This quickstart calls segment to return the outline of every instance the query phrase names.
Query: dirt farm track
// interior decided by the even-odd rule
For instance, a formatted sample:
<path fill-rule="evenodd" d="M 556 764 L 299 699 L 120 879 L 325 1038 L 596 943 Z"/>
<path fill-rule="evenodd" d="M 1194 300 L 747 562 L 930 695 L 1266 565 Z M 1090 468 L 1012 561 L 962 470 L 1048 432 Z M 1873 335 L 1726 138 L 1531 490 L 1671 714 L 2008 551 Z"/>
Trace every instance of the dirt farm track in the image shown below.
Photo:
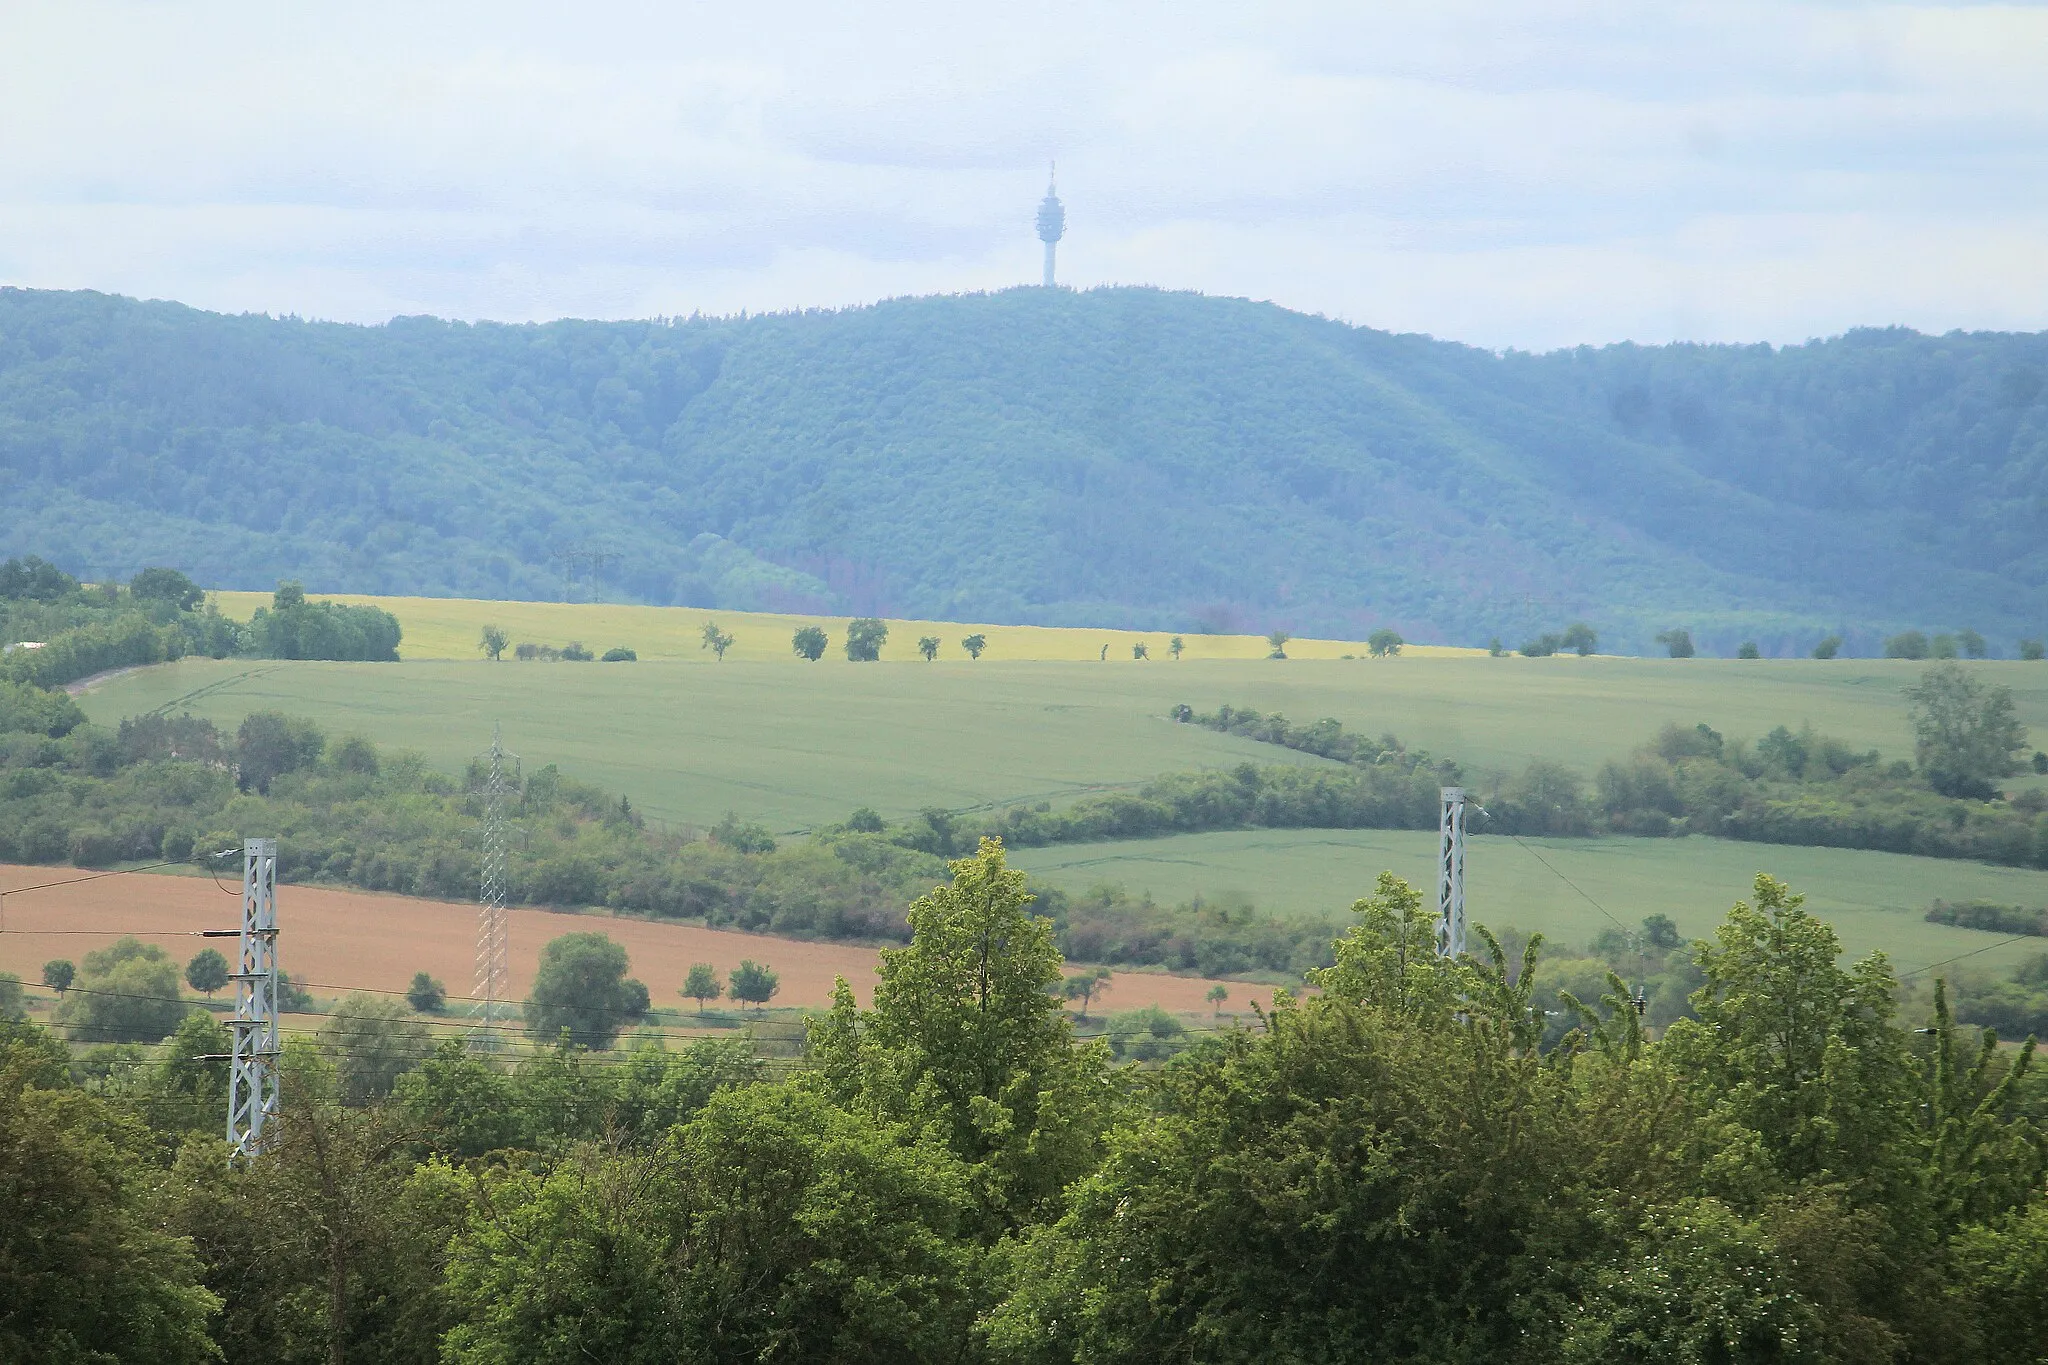
<path fill-rule="evenodd" d="M 140 873 L 108 876 L 68 867 L 0 866 L 0 968 L 34 984 L 47 959 L 78 959 L 124 932 L 161 945 L 181 964 L 205 945 L 197 931 L 237 927 L 239 881 L 217 885 L 211 878 Z M 320 887 L 285 885 L 278 892 L 280 966 L 319 997 L 334 997 L 355 989 L 400 991 L 422 969 L 446 982 L 451 995 L 468 995 L 473 974 L 476 906 Z M 695 1008 L 676 994 L 692 963 L 709 961 L 725 975 L 744 957 L 772 967 L 782 979 L 776 1007 L 827 1006 L 836 976 L 845 975 L 865 1005 L 874 979 L 877 950 L 626 918 L 517 909 L 510 911 L 512 995 L 525 997 L 544 943 L 564 933 L 602 931 L 627 948 L 633 973 L 647 984 L 655 1006 Z M 1117 973 L 1098 1009 L 1123 1010 L 1155 1004 L 1174 1013 L 1207 1013 L 1208 980 L 1147 973 Z M 1243 1010 L 1251 998 L 1268 1005 L 1271 989 L 1229 982 L 1231 1010 Z M 13 890 L 76 879 L 92 879 L 18 894 Z"/>

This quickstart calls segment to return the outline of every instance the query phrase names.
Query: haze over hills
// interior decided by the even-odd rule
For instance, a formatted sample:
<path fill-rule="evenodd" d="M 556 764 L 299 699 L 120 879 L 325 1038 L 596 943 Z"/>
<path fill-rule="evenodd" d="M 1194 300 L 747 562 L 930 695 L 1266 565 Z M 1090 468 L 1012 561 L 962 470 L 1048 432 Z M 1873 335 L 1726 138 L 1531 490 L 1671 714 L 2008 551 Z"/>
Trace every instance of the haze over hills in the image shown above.
<path fill-rule="evenodd" d="M 903 299 L 858 310 L 739 318 L 501 326 L 403 318 L 378 328 L 211 313 L 90 293 L 0 290 L 0 553 L 38 552 L 88 576 L 176 563 L 212 587 L 262 587 L 294 575 L 316 590 L 544 598 L 560 595 L 565 547 L 615 551 L 575 592 L 659 603 L 1174 629 L 1277 627 L 1356 638 L 1384 624 L 1416 639 L 1483 644 L 1586 618 L 1615 646 L 1646 648 L 1657 629 L 1686 624 L 1709 649 L 1749 637 L 1790 652 L 1835 629 L 1866 649 L 1891 628 L 1973 626 L 1998 640 L 2048 624 L 2048 335 L 1861 332 L 1800 347 L 1618 346 L 1526 356 L 1374 331 L 1250 302 L 1136 289 Z"/>

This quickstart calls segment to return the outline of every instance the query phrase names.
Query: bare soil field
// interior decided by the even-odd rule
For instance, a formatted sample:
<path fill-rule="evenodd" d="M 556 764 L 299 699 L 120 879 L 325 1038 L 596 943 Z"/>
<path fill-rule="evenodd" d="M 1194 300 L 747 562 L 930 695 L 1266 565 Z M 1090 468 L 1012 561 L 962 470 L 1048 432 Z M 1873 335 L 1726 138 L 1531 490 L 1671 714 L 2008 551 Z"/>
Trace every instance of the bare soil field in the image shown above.
<path fill-rule="evenodd" d="M 205 944 L 198 931 L 239 925 L 239 884 L 198 877 L 140 873 L 100 877 L 74 868 L 0 865 L 0 968 L 35 983 L 45 960 L 78 959 L 124 932 L 160 945 L 182 964 Z M 476 906 L 320 887 L 285 885 L 278 889 L 279 957 L 283 969 L 318 996 L 331 998 L 358 989 L 402 992 L 418 970 L 444 980 L 452 997 L 470 994 L 477 918 Z M 565 933 L 602 931 L 627 948 L 633 974 L 646 983 L 656 1007 L 693 1007 L 677 993 L 692 963 L 709 961 L 725 976 L 742 958 L 764 963 L 781 976 L 777 1007 L 828 1006 L 836 976 L 846 976 L 864 1005 L 870 1001 L 877 950 L 627 918 L 514 909 L 510 911 L 511 994 L 522 999 L 531 985 L 543 944 Z M 1173 1013 L 1208 1013 L 1204 995 L 1215 981 L 1121 971 L 1095 1009 L 1124 1010 L 1155 1004 Z M 1270 1005 L 1270 988 L 1229 982 L 1231 1010 L 1243 1010 L 1250 999 Z M 16 895 L 10 890 L 88 877 L 92 879 Z M 214 942 L 231 956 L 232 943 Z"/>

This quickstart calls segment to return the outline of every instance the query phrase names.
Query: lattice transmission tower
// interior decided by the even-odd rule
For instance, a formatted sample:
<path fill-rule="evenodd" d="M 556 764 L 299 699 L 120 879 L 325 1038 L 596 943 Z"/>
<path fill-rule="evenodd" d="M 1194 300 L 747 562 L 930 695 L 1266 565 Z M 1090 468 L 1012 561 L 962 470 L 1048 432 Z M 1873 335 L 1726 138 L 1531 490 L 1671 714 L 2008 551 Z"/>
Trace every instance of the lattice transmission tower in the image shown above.
<path fill-rule="evenodd" d="M 229 1079 L 227 1137 L 236 1157 L 245 1160 L 260 1152 L 267 1126 L 277 1118 L 280 1109 L 278 1011 L 278 981 L 276 902 L 276 839 L 250 839 L 244 843 L 242 909 L 237 967 L 231 978 L 236 986 L 236 1010 L 231 1022 L 232 1049 Z"/>
<path fill-rule="evenodd" d="M 509 1010 L 505 998 L 509 988 L 509 925 L 506 903 L 509 840 L 505 809 L 507 793 L 518 786 L 517 768 L 508 780 L 506 759 L 517 765 L 518 758 L 503 751 L 499 727 L 494 722 L 484 793 L 476 967 L 472 992 L 475 1023 L 470 1031 L 471 1045 L 482 1050 L 496 1050 L 504 1044 L 498 1026 Z"/>
<path fill-rule="evenodd" d="M 1463 787 L 1442 787 L 1440 791 L 1440 838 L 1439 842 L 1437 952 L 1440 957 L 1457 958 L 1466 950 L 1466 918 L 1464 898 L 1464 849 L 1467 801 Z"/>

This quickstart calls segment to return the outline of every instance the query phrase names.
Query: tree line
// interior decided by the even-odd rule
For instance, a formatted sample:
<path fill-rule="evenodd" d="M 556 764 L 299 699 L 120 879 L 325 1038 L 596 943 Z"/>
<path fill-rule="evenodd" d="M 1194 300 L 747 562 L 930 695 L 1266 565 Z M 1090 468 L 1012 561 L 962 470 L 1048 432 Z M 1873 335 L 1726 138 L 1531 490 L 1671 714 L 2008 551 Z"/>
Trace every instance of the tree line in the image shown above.
<path fill-rule="evenodd" d="M 1900 1015 L 1897 980 L 1881 954 L 1843 965 L 1837 938 L 1788 887 L 1762 875 L 1709 939 L 1691 946 L 1690 1016 L 1654 1028 L 1625 978 L 1547 985 L 1540 939 L 1442 961 L 1421 896 L 1389 873 L 1355 907 L 1310 995 L 1190 1040 L 1127 1026 L 1119 1065 L 1107 1039 L 1082 1040 L 1059 1000 L 1062 960 L 1019 875 L 990 841 L 909 906 L 910 941 L 884 953 L 869 1009 L 843 983 L 795 1061 L 774 1070 L 731 1041 L 595 1054 L 568 1042 L 513 1060 L 434 1045 L 361 999 L 285 1048 L 285 1113 L 257 1160 L 233 1165 L 220 1138 L 223 1030 L 201 1014 L 131 1065 L 84 1069 L 58 1034 L 30 1022 L 0 1022 L 0 1180 L 18 1194 L 0 1230 L 0 1355 L 160 1360 L 552 1363 L 561 1360 L 1112 1362 L 1643 1360 L 1859 1362 L 2033 1360 L 2048 1329 L 2048 1096 L 2033 1052 L 1955 1023 L 1939 983 L 1922 1011 Z"/>

